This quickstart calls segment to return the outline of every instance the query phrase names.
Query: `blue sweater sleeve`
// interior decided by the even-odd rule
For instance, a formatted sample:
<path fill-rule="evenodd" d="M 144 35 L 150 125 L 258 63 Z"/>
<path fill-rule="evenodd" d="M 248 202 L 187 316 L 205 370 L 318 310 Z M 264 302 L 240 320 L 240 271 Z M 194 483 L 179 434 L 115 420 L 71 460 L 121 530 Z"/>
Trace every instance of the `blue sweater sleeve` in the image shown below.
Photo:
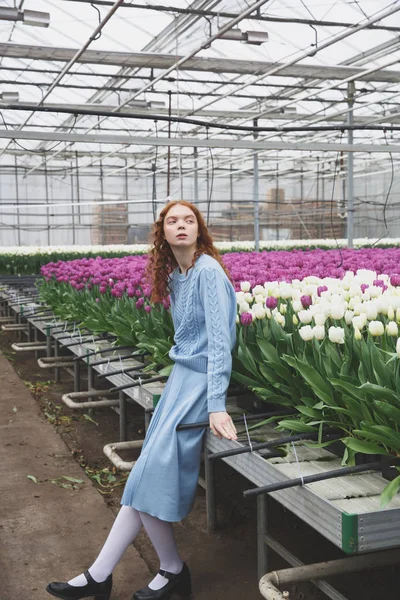
<path fill-rule="evenodd" d="M 207 399 L 208 405 L 208 412 L 220 412 L 226 410 L 226 395 L 230 380 L 232 368 L 231 339 L 230 335 L 229 312 L 230 298 L 223 274 L 214 268 L 204 268 L 200 273 L 200 299 L 204 308 L 208 343 L 208 365 L 207 369 L 208 381 Z"/>

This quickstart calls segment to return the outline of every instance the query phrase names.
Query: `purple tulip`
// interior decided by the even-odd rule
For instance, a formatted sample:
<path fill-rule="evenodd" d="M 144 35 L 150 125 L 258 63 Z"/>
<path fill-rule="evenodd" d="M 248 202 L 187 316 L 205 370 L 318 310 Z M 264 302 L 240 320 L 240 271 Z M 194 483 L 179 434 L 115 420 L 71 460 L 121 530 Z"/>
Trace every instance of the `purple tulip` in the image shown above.
<path fill-rule="evenodd" d="M 146 305 L 144 308 L 144 310 L 148 313 L 150 313 L 152 309 L 153 308 L 149 305 Z"/>
<path fill-rule="evenodd" d="M 268 296 L 270 297 L 267 297 L 265 303 L 266 307 L 272 310 L 276 308 L 278 304 L 278 299 L 272 296 Z"/>
<path fill-rule="evenodd" d="M 360 288 L 363 294 L 364 292 L 365 294 L 366 289 L 370 288 L 369 287 L 369 285 L 367 284 L 362 284 L 361 283 Z"/>
<path fill-rule="evenodd" d="M 400 286 L 400 275 L 398 274 L 393 274 L 392 276 L 391 274 L 390 281 L 391 285 L 396 287 L 399 286 Z"/>
<path fill-rule="evenodd" d="M 312 300 L 311 296 L 306 295 L 302 295 L 304 296 L 301 296 L 300 300 L 304 309 L 305 309 L 309 308 L 312 304 Z"/>
<path fill-rule="evenodd" d="M 247 326 L 248 326 L 252 323 L 253 319 L 252 314 L 248 312 L 243 312 L 240 317 L 240 321 L 242 325 Z"/>
<path fill-rule="evenodd" d="M 325 285 L 321 286 L 318 286 L 317 289 L 317 295 L 320 297 L 322 293 L 323 292 L 328 291 L 328 287 Z"/>

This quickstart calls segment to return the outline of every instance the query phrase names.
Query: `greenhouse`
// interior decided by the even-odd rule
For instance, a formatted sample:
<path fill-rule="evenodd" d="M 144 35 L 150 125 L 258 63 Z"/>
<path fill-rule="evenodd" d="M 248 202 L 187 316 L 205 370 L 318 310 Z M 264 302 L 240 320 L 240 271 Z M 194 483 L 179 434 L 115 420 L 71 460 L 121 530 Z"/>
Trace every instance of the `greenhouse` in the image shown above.
<path fill-rule="evenodd" d="M 374 600 L 397 595 L 400 545 L 400 208 L 398 161 L 400 130 L 400 3 L 396 0 L 165 0 L 145 2 L 126 0 L 5 0 L 0 8 L 0 354 L 3 508 L 0 529 L 0 545 L 5 548 L 1 600 L 57 598 L 113 600 L 168 600 L 179 596 L 199 600 Z"/>

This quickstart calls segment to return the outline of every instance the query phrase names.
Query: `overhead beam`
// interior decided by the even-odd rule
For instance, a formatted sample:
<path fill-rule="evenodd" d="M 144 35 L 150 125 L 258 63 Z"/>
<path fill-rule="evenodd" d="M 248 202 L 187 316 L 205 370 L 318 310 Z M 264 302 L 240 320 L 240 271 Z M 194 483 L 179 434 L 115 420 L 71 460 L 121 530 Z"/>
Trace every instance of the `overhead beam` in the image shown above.
<path fill-rule="evenodd" d="M 69 71 L 69 75 L 74 75 L 87 78 L 99 77 L 109 79 L 118 78 L 126 80 L 143 80 L 152 79 L 152 74 L 150 70 L 148 74 L 135 75 L 127 74 L 121 75 L 109 73 L 103 73 Z M 25 66 L 17 67 L 13 67 L 2 64 L 1 71 L 7 71 L 23 73 L 26 76 L 31 73 L 48 74 L 54 74 L 58 75 L 59 71 L 50 69 L 36 69 L 31 67 L 27 68 Z M 221 86 L 223 80 L 217 79 L 199 79 L 178 77 L 179 83 L 189 83 L 192 85 L 198 83 L 202 85 L 209 84 Z M 285 84 L 285 89 L 296 89 L 303 90 L 305 85 L 297 84 Z M 176 83 L 178 79 L 170 76 L 163 78 L 163 82 L 170 83 Z M 245 82 L 238 80 L 226 82 L 231 86 L 240 86 Z M 316 84 L 307 86 L 307 90 L 317 90 L 322 89 L 322 86 Z M 331 89 L 334 90 L 346 92 L 347 88 L 339 84 Z M 268 83 L 268 88 L 282 88 L 282 84 L 278 83 Z M 265 91 L 265 83 L 252 83 L 252 87 L 260 87 Z M 362 88 L 357 91 L 365 93 L 375 93 L 375 90 Z M 395 92 L 388 90 L 380 90 L 380 94 L 392 94 Z M 106 85 L 101 87 L 101 90 L 112 90 L 107 83 Z M 30 85 L 36 85 L 33 81 Z M 57 87 L 63 87 L 62 83 Z M 64 87 L 69 87 L 66 83 Z M 121 91 L 122 87 L 117 89 Z M 173 91 L 171 93 L 178 93 Z M 18 83 L 24 83 L 19 81 Z"/>
<path fill-rule="evenodd" d="M 164 5 L 148 4 L 137 4 L 133 2 L 123 2 L 120 7 L 133 8 L 144 10 L 150 10 L 164 13 L 169 12 L 177 14 L 183 14 L 214 17 L 219 18 L 228 18 L 233 19 L 239 14 L 223 11 L 203 10 L 190 7 L 181 7 Z M 327 27 L 352 27 L 354 23 L 325 20 L 274 17 L 260 14 L 248 15 L 247 20 L 251 20 L 289 24 L 300 24 Z M 105 6 L 112 6 L 111 0 L 65 0 L 68 1 Z M 367 25 L 367 29 L 376 29 L 396 32 L 400 32 L 400 27 L 393 27 L 376 24 Z"/>
<path fill-rule="evenodd" d="M 384 70 L 378 70 L 366 75 L 361 75 L 365 69 L 343 66 L 305 65 L 294 64 L 287 67 L 273 62 L 193 57 L 186 60 L 181 70 L 186 71 L 194 71 L 220 73 L 255 74 L 260 75 L 271 70 L 279 70 L 279 77 L 287 77 L 338 80 L 353 77 L 358 80 L 394 83 L 400 82 L 400 71 Z M 76 59 L 77 63 L 91 64 L 114 65 L 121 67 L 157 69 L 168 69 L 184 58 L 179 56 L 157 53 L 133 53 L 86 50 Z M 76 50 L 65 48 L 23 45 L 10 43 L 0 43 L 0 57 L 35 60 L 69 62 L 77 55 Z"/>
<path fill-rule="evenodd" d="M 378 153 L 400 153 L 400 145 L 388 144 L 356 144 L 352 145 L 343 143 L 318 143 L 267 141 L 235 140 L 211 138 L 204 139 L 157 137 L 144 137 L 124 135 L 84 134 L 35 131 L 8 131 L 0 130 L 0 138 L 13 139 L 56 141 L 75 143 L 115 144 L 149 146 L 156 146 L 218 148 L 249 149 L 260 150 L 277 150 L 337 152 L 341 151 L 345 152 Z"/>
<path fill-rule="evenodd" d="M 39 106 L 34 103 L 22 103 L 8 104 L 0 102 L 0 110 L 26 111 L 54 113 L 78 114 L 84 116 L 108 116 L 114 118 L 140 119 L 147 116 L 147 120 L 155 120 L 160 117 L 172 117 L 178 121 L 185 122 L 186 109 L 181 105 L 180 110 L 164 108 L 145 108 L 133 106 L 126 106 L 116 111 L 116 106 L 112 105 L 90 104 L 58 104 L 46 103 Z M 207 122 L 198 122 L 199 118 L 226 119 L 230 120 L 243 119 L 256 119 L 270 121 L 274 120 L 283 121 L 292 121 L 296 117 L 296 127 L 300 122 L 316 120 L 314 115 L 294 113 L 282 110 L 277 107 L 275 111 L 259 116 L 259 111 L 202 109 L 196 111 L 196 120 L 191 117 L 187 119 L 188 124 L 202 125 L 207 126 Z M 379 118 L 379 122 L 390 124 L 398 123 L 400 118 L 400 108 L 397 114 L 383 113 L 373 114 L 374 118 Z M 330 122 L 345 123 L 342 115 L 332 115 L 326 114 L 324 121 Z M 364 126 L 371 122 L 371 117 L 359 116 L 354 121 L 354 125 Z M 392 103 L 398 107 L 399 103 Z"/>

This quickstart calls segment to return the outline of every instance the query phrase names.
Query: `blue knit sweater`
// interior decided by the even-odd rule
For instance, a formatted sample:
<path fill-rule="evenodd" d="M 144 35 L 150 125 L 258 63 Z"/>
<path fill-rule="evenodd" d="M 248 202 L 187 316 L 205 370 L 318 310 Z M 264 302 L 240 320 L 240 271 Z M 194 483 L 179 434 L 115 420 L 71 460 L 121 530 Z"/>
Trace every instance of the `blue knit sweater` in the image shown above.
<path fill-rule="evenodd" d="M 174 340 L 175 344 L 168 353 L 172 360 L 198 372 L 208 373 L 208 412 L 226 411 L 226 394 L 231 375 L 232 365 L 232 352 L 236 342 L 236 324 L 237 304 L 235 290 L 217 260 L 206 254 L 202 254 L 186 275 L 180 273 L 178 267 L 171 273 L 169 283 L 172 316 L 175 330 Z"/>

